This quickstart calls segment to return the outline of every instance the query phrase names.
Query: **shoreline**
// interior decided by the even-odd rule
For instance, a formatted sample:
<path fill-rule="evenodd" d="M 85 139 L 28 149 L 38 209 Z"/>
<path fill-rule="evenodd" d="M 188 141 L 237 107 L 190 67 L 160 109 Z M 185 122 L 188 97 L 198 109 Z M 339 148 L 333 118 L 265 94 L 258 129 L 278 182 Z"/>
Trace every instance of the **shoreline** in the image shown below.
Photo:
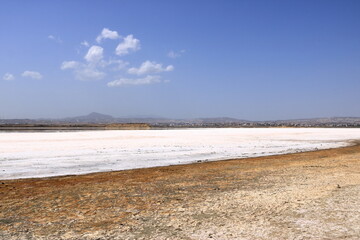
<path fill-rule="evenodd" d="M 360 235 L 360 215 L 358 211 L 360 204 L 360 145 L 358 141 L 351 146 L 307 152 L 191 164 L 128 170 L 83 175 L 1 181 L 0 196 L 0 239 L 38 239 L 42 238 L 51 239 L 202 239 L 214 238 L 219 239 L 287 239 L 296 237 L 324 239 L 344 238 L 357 239 Z M 346 229 L 336 231 L 330 229 Z"/>
<path fill-rule="evenodd" d="M 94 131 L 74 132 L 0 133 L 0 180 L 13 179 L 40 178 L 44 177 L 87 174 L 97 172 L 105 172 L 184 164 L 192 164 L 198 162 L 215 161 L 242 158 L 256 157 L 301 152 L 345 146 L 349 139 L 360 139 L 360 130 L 338 129 L 327 130 L 321 129 L 195 129 L 188 130 L 157 130 L 121 131 L 117 130 L 105 131 Z"/>
<path fill-rule="evenodd" d="M 115 173 L 127 171 L 147 169 L 155 169 L 166 167 L 179 166 L 194 165 L 207 163 L 218 162 L 236 161 L 247 160 L 257 159 L 262 160 L 262 158 L 271 157 L 282 156 L 287 157 L 285 156 L 290 156 L 294 154 L 309 153 L 313 152 L 324 151 L 334 149 L 339 149 L 351 147 L 359 145 L 360 147 L 360 139 L 351 139 L 353 140 L 341 141 L 348 144 L 345 146 L 332 147 L 328 148 L 313 150 L 308 150 L 299 152 L 281 153 L 277 154 L 260 156 L 240 158 L 219 159 L 217 160 L 195 160 L 192 162 L 188 163 L 176 164 L 160 166 L 148 167 L 144 167 L 129 169 L 109 171 L 105 171 L 93 172 L 81 174 L 72 174 L 52 176 L 38 177 L 21 178 L 7 179 L 0 179 L 3 183 L 4 181 L 31 180 L 52 179 L 73 177 L 93 175 L 98 174 Z"/>
<path fill-rule="evenodd" d="M 169 130 L 188 130 L 211 129 L 359 129 L 360 126 L 351 126 L 347 127 L 343 126 L 338 127 L 318 126 L 264 126 L 248 127 L 244 126 L 236 127 L 233 126 L 225 127 L 203 126 L 195 127 L 188 126 L 184 127 L 157 127 L 149 126 L 132 127 L 134 126 L 126 127 L 106 127 L 108 126 L 100 127 L 74 127 L 70 128 L 58 127 L 41 127 L 37 128 L 21 127 L 4 127 L 0 126 L 0 133 L 40 133 L 63 132 L 76 132 L 99 131 L 111 131 L 115 130 L 126 131 L 140 131 Z"/>

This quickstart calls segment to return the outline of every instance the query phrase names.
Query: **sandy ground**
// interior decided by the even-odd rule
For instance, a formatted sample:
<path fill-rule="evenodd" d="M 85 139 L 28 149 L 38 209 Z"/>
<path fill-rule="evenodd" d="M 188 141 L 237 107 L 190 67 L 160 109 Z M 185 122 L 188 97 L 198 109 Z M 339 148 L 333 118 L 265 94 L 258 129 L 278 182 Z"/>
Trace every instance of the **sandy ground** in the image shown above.
<path fill-rule="evenodd" d="M 117 172 L 88 174 L 89 175 L 33 179 L 0 181 L 0 239 L 150 239 L 360 239 L 360 144 L 350 147 L 302 153 L 234 160 L 130 170 Z"/>
<path fill-rule="evenodd" d="M 296 128 L 237 128 L 233 129 L 223 128 L 216 129 L 192 129 L 109 131 L 36 132 L 0 132 L 0 179 L 8 179 L 73 175 L 88 173 L 172 165 L 196 162 L 200 160 L 205 161 L 254 157 L 307 151 L 345 146 L 348 140 L 355 139 L 360 139 L 360 129 L 354 129 Z"/>

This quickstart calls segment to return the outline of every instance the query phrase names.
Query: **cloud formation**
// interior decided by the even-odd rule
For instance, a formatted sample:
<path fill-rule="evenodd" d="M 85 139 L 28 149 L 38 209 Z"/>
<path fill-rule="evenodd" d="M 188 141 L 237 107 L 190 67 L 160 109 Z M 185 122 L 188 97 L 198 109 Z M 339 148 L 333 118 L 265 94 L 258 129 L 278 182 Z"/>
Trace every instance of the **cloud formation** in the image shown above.
<path fill-rule="evenodd" d="M 168 57 L 173 58 L 177 58 L 182 56 L 185 52 L 185 50 L 181 50 L 177 52 L 176 52 L 172 50 L 168 52 Z"/>
<path fill-rule="evenodd" d="M 101 46 L 92 45 L 88 50 L 84 58 L 86 62 L 69 61 L 65 61 L 62 63 L 60 68 L 63 70 L 73 70 L 76 79 L 84 81 L 90 80 L 101 80 L 107 75 L 106 71 L 107 67 L 111 66 L 113 71 L 118 71 L 126 67 L 128 63 L 122 60 L 118 59 L 112 59 L 105 61 L 104 58 L 104 50 Z"/>
<path fill-rule="evenodd" d="M 79 62 L 73 61 L 64 61 L 61 66 L 62 71 L 63 70 L 68 69 L 73 69 L 77 68 L 80 64 Z"/>
<path fill-rule="evenodd" d="M 115 80 L 108 83 L 107 85 L 111 87 L 127 85 L 143 85 L 164 82 L 166 81 L 161 80 L 161 76 L 155 76 L 151 74 L 173 71 L 174 69 L 173 65 L 164 66 L 161 64 L 154 61 L 145 61 L 138 68 L 134 67 L 128 68 L 129 62 L 123 60 L 118 56 L 123 56 L 131 53 L 140 50 L 140 41 L 130 34 L 125 37 L 121 37 L 116 31 L 112 31 L 107 28 L 104 28 L 101 33 L 96 39 L 99 44 L 91 46 L 87 41 L 82 41 L 81 46 L 89 47 L 83 57 L 83 60 L 77 61 L 72 60 L 70 61 L 63 61 L 60 67 L 61 70 L 70 70 L 74 75 L 76 79 L 85 81 L 88 80 L 97 80 L 119 76 L 119 72 L 121 77 L 113 78 Z M 104 48 L 98 45 L 105 39 L 121 39 L 111 57 L 104 57 Z M 144 77 L 127 77 L 128 74 L 142 76 Z"/>
<path fill-rule="evenodd" d="M 103 29 L 100 35 L 97 36 L 96 41 L 96 42 L 100 43 L 103 39 L 114 39 L 112 40 L 120 38 L 120 35 L 116 32 L 118 31 L 112 31 L 107 28 L 103 28 Z"/>
<path fill-rule="evenodd" d="M 42 79 L 43 77 L 39 72 L 33 71 L 24 71 L 22 74 L 23 77 L 28 77 L 34 79 Z"/>
<path fill-rule="evenodd" d="M 62 43 L 62 40 L 58 37 L 56 37 L 52 35 L 48 35 L 48 39 L 52 40 L 58 43 Z"/>
<path fill-rule="evenodd" d="M 137 39 L 132 36 L 134 35 L 127 35 L 123 40 L 117 47 L 115 51 L 117 55 L 121 56 L 129 54 L 129 52 L 133 51 L 137 51 L 140 50 L 140 41 Z"/>
<path fill-rule="evenodd" d="M 98 69 L 91 66 L 85 65 L 75 69 L 75 75 L 76 79 L 85 81 L 92 80 L 98 80 L 103 79 L 106 75 L 106 73 L 99 70 Z"/>
<path fill-rule="evenodd" d="M 162 64 L 157 63 L 153 61 L 154 62 L 148 61 L 144 61 L 139 68 L 130 68 L 128 71 L 129 74 L 142 75 L 153 73 L 167 72 L 175 70 L 173 69 L 175 68 L 171 65 L 166 66 L 168 67 L 163 67 Z"/>
<path fill-rule="evenodd" d="M 10 73 L 5 73 L 3 77 L 3 80 L 10 81 L 15 79 L 14 75 Z"/>
<path fill-rule="evenodd" d="M 81 45 L 87 47 L 91 46 L 90 45 L 87 41 L 83 41 L 82 43 L 81 41 Z"/>
<path fill-rule="evenodd" d="M 107 64 L 104 62 L 99 63 L 95 60 L 87 63 L 82 63 L 75 61 L 65 61 L 62 63 L 60 68 L 63 70 L 73 70 L 76 79 L 84 81 L 91 80 L 98 80 L 103 79 L 106 75 L 106 73 L 98 69 L 100 68 L 106 66 L 101 64 Z M 92 57 L 91 60 L 93 60 Z"/>
<path fill-rule="evenodd" d="M 107 83 L 107 86 L 110 87 L 120 87 L 126 85 L 146 85 L 150 84 L 159 83 L 161 82 L 161 77 L 159 76 L 151 76 L 149 75 L 143 78 L 129 79 L 131 78 L 121 78 L 117 80 Z"/>
<path fill-rule="evenodd" d="M 104 61 L 103 63 L 105 66 L 112 65 L 114 66 L 110 69 L 114 71 L 119 71 L 125 69 L 129 64 L 130 63 L 123 60 L 117 59 L 110 59 L 110 60 L 106 62 Z"/>
<path fill-rule="evenodd" d="M 87 62 L 96 63 L 100 61 L 103 57 L 103 48 L 99 46 L 93 45 L 95 46 L 90 47 L 87 53 L 84 58 Z"/>

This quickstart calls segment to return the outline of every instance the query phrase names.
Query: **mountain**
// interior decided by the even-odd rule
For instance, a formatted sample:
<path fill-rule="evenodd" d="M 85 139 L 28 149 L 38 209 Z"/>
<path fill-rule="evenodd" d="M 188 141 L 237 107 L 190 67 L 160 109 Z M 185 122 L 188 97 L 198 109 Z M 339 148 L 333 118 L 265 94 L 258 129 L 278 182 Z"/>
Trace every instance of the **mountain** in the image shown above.
<path fill-rule="evenodd" d="M 57 120 L 61 122 L 74 123 L 96 123 L 100 124 L 109 123 L 162 123 L 173 122 L 171 121 L 173 120 L 164 118 L 138 117 L 130 117 L 116 118 L 110 115 L 107 115 L 95 112 L 90 113 L 90 114 L 82 116 L 70 117 L 62 119 Z"/>
<path fill-rule="evenodd" d="M 87 115 L 74 117 L 73 117 L 62 119 L 59 120 L 62 121 L 69 122 L 82 123 L 112 123 L 116 122 L 116 120 L 113 116 L 109 115 L 102 114 L 94 112 L 91 113 Z"/>
<path fill-rule="evenodd" d="M 48 124 L 52 125 L 61 124 L 107 124 L 120 123 L 118 124 L 127 123 L 141 123 L 148 124 L 154 127 L 360 127 L 360 117 L 341 117 L 323 118 L 301 119 L 266 121 L 254 121 L 242 120 L 234 118 L 221 117 L 217 118 L 204 118 L 182 119 L 173 119 L 157 117 L 136 117 L 116 118 L 110 115 L 100 114 L 102 113 L 93 112 L 83 116 L 71 117 L 60 119 L 0 119 L 0 124 L 6 125 L 13 124 L 17 125 L 34 124 Z"/>
<path fill-rule="evenodd" d="M 220 124 L 233 123 L 238 123 L 251 122 L 249 121 L 236 119 L 234 118 L 220 117 L 222 118 L 206 118 L 184 119 L 173 119 L 165 118 L 154 116 L 155 117 L 147 116 L 140 116 L 126 117 L 116 118 L 110 115 L 107 115 L 95 112 L 90 113 L 90 114 L 82 116 L 70 117 L 62 119 L 57 120 L 61 122 L 76 123 L 137 123 L 160 124 L 178 124 L 182 123 L 193 124 L 201 124 L 216 123 Z"/>

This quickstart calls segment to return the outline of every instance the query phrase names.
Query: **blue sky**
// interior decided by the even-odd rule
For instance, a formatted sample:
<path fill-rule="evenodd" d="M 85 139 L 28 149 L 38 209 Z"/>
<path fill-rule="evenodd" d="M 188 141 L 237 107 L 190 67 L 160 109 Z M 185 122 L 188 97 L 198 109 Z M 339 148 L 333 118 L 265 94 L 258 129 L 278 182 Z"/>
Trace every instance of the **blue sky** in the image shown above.
<path fill-rule="evenodd" d="M 95 111 L 119 117 L 128 116 L 159 116 L 173 118 L 217 117 L 225 116 L 253 120 L 265 120 L 341 116 L 360 116 L 360 1 L 229 1 L 186 1 L 36 1 L 3 0 L 0 9 L 0 118 L 20 118 L 61 117 L 81 115 Z"/>

